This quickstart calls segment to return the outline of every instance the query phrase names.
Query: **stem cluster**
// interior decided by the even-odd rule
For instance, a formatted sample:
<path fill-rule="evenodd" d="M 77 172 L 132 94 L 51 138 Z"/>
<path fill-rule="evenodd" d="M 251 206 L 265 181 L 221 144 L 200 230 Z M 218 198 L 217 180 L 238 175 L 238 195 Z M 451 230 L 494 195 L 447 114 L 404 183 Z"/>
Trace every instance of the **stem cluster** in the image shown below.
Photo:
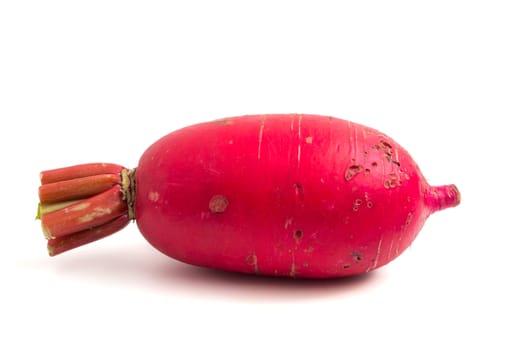
<path fill-rule="evenodd" d="M 48 242 L 48 249 L 49 255 L 53 256 L 103 238 L 124 228 L 130 222 L 129 197 L 129 185 L 134 182 L 132 177 L 133 171 L 116 164 L 100 163 L 91 163 L 44 171 L 40 173 L 41 185 L 39 189 L 39 208 L 37 218 L 41 220 L 42 230 Z"/>

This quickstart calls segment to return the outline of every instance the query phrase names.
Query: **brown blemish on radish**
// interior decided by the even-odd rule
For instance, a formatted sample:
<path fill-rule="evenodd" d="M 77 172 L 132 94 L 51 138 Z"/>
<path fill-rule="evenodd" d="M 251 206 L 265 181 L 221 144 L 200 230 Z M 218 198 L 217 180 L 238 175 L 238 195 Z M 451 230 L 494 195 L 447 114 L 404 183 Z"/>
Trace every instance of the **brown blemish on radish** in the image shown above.
<path fill-rule="evenodd" d="M 393 157 L 393 152 L 394 154 L 391 144 L 383 140 L 380 140 L 377 144 L 371 147 L 374 150 L 378 151 L 382 150 L 384 152 L 384 156 L 388 162 L 391 162 Z M 396 161 L 399 166 L 399 161 L 398 163 L 396 159 Z"/>
<path fill-rule="evenodd" d="M 383 140 L 380 140 L 379 143 L 378 143 L 381 149 L 386 149 L 391 150 L 392 148 L 392 146 L 387 142 Z"/>
<path fill-rule="evenodd" d="M 378 163 L 374 161 L 374 162 L 371 163 L 371 165 L 374 169 L 375 168 L 378 166 Z"/>
<path fill-rule="evenodd" d="M 362 261 L 362 254 L 360 252 L 354 251 L 356 252 L 352 252 L 351 255 L 354 261 L 357 263 L 361 261 Z"/>
<path fill-rule="evenodd" d="M 313 140 L 312 136 L 309 136 L 305 138 L 305 143 L 310 144 L 312 144 Z"/>
<path fill-rule="evenodd" d="M 222 118 L 224 119 L 219 119 L 215 122 L 217 122 L 217 124 L 224 125 L 229 125 L 233 123 L 233 121 L 229 118 Z"/>
<path fill-rule="evenodd" d="M 347 169 L 344 176 L 346 181 L 350 181 L 355 175 L 363 171 L 363 167 L 360 165 L 352 165 L 347 168 Z"/>
<path fill-rule="evenodd" d="M 292 263 L 291 261 L 289 276 L 293 278 L 294 277 L 296 277 L 297 273 L 296 265 L 295 260 L 295 255 L 296 254 L 292 253 Z"/>
<path fill-rule="evenodd" d="M 157 202 L 159 198 L 159 193 L 157 192 L 149 192 L 148 197 L 149 200 L 153 202 Z"/>
<path fill-rule="evenodd" d="M 245 262 L 247 265 L 252 266 L 255 274 L 259 274 L 260 273 L 258 265 L 258 261 L 257 256 L 255 253 L 253 253 L 246 257 Z"/>
<path fill-rule="evenodd" d="M 343 264 L 342 268 L 343 266 L 343 269 L 347 269 L 351 267 L 351 264 Z"/>
<path fill-rule="evenodd" d="M 229 203 L 227 199 L 227 198 L 222 195 L 215 195 L 210 199 L 209 204 L 209 208 L 212 213 L 223 213 L 226 209 Z"/>

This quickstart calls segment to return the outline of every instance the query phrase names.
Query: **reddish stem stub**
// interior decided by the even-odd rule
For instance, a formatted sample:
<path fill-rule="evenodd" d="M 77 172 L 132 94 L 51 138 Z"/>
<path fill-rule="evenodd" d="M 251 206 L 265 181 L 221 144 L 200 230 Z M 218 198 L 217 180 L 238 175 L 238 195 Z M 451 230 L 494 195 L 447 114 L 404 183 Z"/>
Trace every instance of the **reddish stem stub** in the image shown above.
<path fill-rule="evenodd" d="M 48 253 L 53 256 L 103 238 L 124 228 L 133 216 L 133 206 L 134 170 L 129 170 L 119 165 L 106 163 L 91 163 L 41 172 L 41 187 L 39 188 L 40 208 L 38 217 L 41 221 L 44 234 L 48 241 Z"/>

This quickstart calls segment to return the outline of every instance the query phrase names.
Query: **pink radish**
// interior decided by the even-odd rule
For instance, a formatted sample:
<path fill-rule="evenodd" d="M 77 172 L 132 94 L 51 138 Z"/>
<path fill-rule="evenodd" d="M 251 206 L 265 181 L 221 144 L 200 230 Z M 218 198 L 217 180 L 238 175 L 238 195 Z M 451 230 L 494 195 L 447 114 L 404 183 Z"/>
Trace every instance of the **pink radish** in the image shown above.
<path fill-rule="evenodd" d="M 379 268 L 399 256 L 413 241 L 431 213 L 460 204 L 460 194 L 455 185 L 430 186 L 409 154 L 397 143 L 377 130 L 333 117 L 301 114 L 286 115 L 258 115 L 229 118 L 190 126 L 168 134 L 149 147 L 142 156 L 136 169 L 128 169 L 112 164 L 95 163 L 41 172 L 40 215 L 50 254 L 55 255 L 108 235 L 125 226 L 130 219 L 135 219 L 142 234 L 157 249 L 171 257 L 191 264 L 238 272 L 307 278 L 328 278 L 359 274 Z"/>

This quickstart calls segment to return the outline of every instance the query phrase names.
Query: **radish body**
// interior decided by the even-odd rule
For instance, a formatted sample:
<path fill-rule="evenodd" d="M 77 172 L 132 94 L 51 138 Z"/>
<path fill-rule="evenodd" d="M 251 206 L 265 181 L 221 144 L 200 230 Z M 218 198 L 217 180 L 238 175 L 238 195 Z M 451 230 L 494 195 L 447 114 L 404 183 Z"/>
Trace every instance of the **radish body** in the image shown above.
<path fill-rule="evenodd" d="M 256 274 L 305 278 L 329 278 L 360 274 L 383 266 L 401 254 L 413 241 L 430 213 L 460 204 L 460 194 L 454 185 L 430 187 L 409 154 L 397 143 L 377 130 L 333 117 L 301 114 L 285 115 L 254 115 L 224 119 L 183 128 L 160 139 L 143 154 L 136 169 L 127 169 L 117 164 L 93 163 L 41 172 L 39 216 L 48 245 L 49 254 L 53 256 L 107 236 L 125 227 L 131 219 L 135 219 L 142 234 L 157 249 L 171 257 L 191 264 L 225 270 Z"/>
<path fill-rule="evenodd" d="M 385 135 L 371 128 L 332 117 L 300 115 L 264 115 L 237 117 L 190 126 L 167 135 L 151 146 L 143 155 L 136 170 L 135 216 L 140 231 L 151 244 L 166 255 L 191 264 L 239 272 L 292 277 L 325 278 L 352 275 L 370 271 L 386 264 L 403 252 L 412 242 L 431 212 L 459 204 L 459 193 L 454 185 L 434 187 L 428 185 L 414 161 L 402 147 Z"/>

